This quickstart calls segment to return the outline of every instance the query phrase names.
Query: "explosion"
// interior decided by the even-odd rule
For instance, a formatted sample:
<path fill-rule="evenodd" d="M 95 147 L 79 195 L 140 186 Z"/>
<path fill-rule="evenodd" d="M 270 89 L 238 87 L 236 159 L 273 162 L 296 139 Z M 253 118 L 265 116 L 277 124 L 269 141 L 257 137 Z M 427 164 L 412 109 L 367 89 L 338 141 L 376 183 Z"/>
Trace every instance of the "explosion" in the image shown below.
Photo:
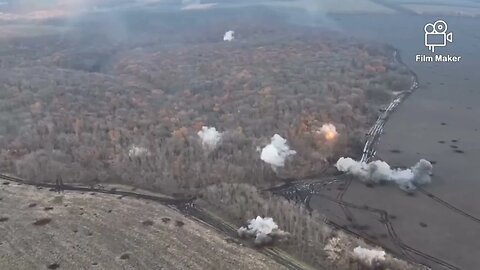
<path fill-rule="evenodd" d="M 223 40 L 226 41 L 233 41 L 234 39 L 234 31 L 230 30 L 231 31 L 227 31 L 224 35 Z"/>
<path fill-rule="evenodd" d="M 202 144 L 204 147 L 212 149 L 216 147 L 217 144 L 221 141 L 222 133 L 218 132 L 215 127 L 211 127 L 203 126 L 202 128 L 197 134 L 200 138 L 202 140 Z"/>
<path fill-rule="evenodd" d="M 355 257 L 356 257 L 367 265 L 372 266 L 376 264 L 377 263 L 385 261 L 385 255 L 386 255 L 385 251 L 381 250 L 377 250 L 365 248 L 358 246 L 353 251 Z"/>
<path fill-rule="evenodd" d="M 278 225 L 275 223 L 271 217 L 267 217 L 263 218 L 259 216 L 255 218 L 248 221 L 247 227 L 240 227 L 237 232 L 240 237 L 255 237 L 254 243 L 257 245 L 263 245 L 271 243 L 275 237 L 283 237 L 289 234 L 279 229 Z"/>
<path fill-rule="evenodd" d="M 337 138 L 338 134 L 337 130 L 336 132 L 336 128 L 333 124 L 329 123 L 325 123 L 327 124 L 323 124 L 319 131 L 320 135 L 321 133 L 327 141 L 331 141 Z"/>
<path fill-rule="evenodd" d="M 261 159 L 265 162 L 271 165 L 273 170 L 275 170 L 279 167 L 284 167 L 286 159 L 290 156 L 296 154 L 296 151 L 290 149 L 288 145 L 286 140 L 276 133 L 271 139 L 271 143 L 263 148 L 261 152 Z"/>

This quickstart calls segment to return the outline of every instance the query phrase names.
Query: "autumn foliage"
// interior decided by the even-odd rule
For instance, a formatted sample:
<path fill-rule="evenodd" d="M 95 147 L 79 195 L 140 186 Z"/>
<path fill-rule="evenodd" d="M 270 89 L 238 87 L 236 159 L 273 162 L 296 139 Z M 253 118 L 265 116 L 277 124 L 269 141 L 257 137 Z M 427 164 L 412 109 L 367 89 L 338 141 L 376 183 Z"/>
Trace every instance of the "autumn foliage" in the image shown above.
<path fill-rule="evenodd" d="M 402 89 L 410 81 L 405 71 L 391 63 L 391 49 L 387 46 L 355 40 L 330 31 L 280 23 L 276 17 L 250 15 L 248 20 L 242 19 L 243 14 L 231 14 L 228 21 L 237 34 L 235 42 L 222 42 L 222 18 L 205 20 L 190 27 L 176 25 L 167 17 L 155 18 L 150 25 L 136 17 L 135 21 L 126 20 L 126 31 L 133 37 L 121 40 L 106 30 L 101 17 L 88 18 L 93 27 L 77 27 L 60 35 L 42 36 L 3 41 L 0 81 L 0 138 L 2 169 L 35 181 L 52 181 L 60 175 L 67 182 L 97 183 L 102 182 L 122 182 L 167 192 L 192 192 L 207 185 L 223 182 L 269 185 L 283 178 L 300 178 L 323 173 L 331 160 L 346 153 L 358 153 L 365 132 L 376 116 L 379 107 L 391 99 L 393 91 Z M 260 160 L 258 149 L 266 145 L 275 132 L 284 137 L 297 154 L 276 174 Z M 206 152 L 196 133 L 205 125 L 215 127 L 224 134 L 220 145 Z M 339 135 L 334 142 L 327 141 L 317 132 L 324 123 L 334 123 Z M 148 151 L 128 151 L 134 146 Z"/>

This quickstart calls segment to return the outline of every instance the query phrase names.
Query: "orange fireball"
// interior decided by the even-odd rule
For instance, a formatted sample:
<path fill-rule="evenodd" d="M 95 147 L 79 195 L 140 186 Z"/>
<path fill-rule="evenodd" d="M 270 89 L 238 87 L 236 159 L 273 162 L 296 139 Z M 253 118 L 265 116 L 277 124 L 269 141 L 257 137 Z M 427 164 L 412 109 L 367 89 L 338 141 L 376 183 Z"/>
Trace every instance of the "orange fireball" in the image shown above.
<path fill-rule="evenodd" d="M 328 131 L 324 133 L 324 135 L 325 139 L 329 141 L 333 140 L 337 137 L 337 133 L 332 131 Z"/>
<path fill-rule="evenodd" d="M 325 125 L 324 123 L 320 129 L 320 133 L 324 135 L 325 140 L 330 141 L 335 140 L 338 135 L 338 133 L 335 126 L 334 125 L 330 123 L 326 123 Z"/>

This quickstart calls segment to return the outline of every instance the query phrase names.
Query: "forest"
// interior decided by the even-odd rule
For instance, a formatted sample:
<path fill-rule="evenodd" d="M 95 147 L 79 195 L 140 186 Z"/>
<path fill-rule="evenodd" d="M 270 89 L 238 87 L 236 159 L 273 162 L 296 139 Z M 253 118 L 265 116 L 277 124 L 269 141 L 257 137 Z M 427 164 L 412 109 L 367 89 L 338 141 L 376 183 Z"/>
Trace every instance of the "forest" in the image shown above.
<path fill-rule="evenodd" d="M 280 219 L 301 220 L 293 217 L 299 214 L 310 227 L 291 226 L 305 231 L 292 232 L 294 236 L 309 235 L 296 242 L 312 246 L 310 238 L 321 239 L 322 248 L 331 234 L 307 228 L 323 225 L 320 213 L 310 217 L 296 213 L 297 206 L 277 198 L 263 199 L 256 188 L 269 187 L 289 179 L 300 179 L 333 173 L 331 164 L 343 155 L 359 156 L 366 132 L 382 107 L 390 101 L 397 91 L 409 89 L 410 77 L 408 71 L 392 61 L 393 49 L 388 46 L 351 38 L 329 30 L 284 23 L 276 14 L 262 10 L 236 11 L 223 11 L 218 14 L 174 14 L 135 10 L 109 16 L 93 15 L 67 22 L 57 19 L 47 20 L 43 26 L 56 29 L 62 24 L 62 30 L 49 31 L 42 35 L 0 38 L 0 169 L 32 181 L 53 182 L 60 177 L 66 183 L 81 183 L 92 186 L 104 183 L 122 183 L 171 195 L 197 197 L 204 203 L 232 218 L 233 222 L 240 223 L 253 215 L 270 214 Z M 267 145 L 274 134 L 281 135 L 296 152 L 281 169 L 275 170 L 260 159 L 260 150 Z M 207 147 L 197 134 L 204 127 L 215 127 L 221 134 L 221 140 L 213 147 Z M 236 212 L 217 205 L 223 193 L 233 206 L 250 207 L 248 211 Z M 334 125 L 338 134 L 332 141 L 319 132 L 324 123 Z M 273 205 L 255 212 L 242 197 L 254 197 L 258 204 Z M 230 42 L 221 39 L 228 30 L 235 30 L 235 39 Z M 312 253 L 308 253 L 314 265 L 325 261 Z M 294 255 L 299 249 L 290 247 Z M 4 22 L 0 27 L 12 27 Z"/>
<path fill-rule="evenodd" d="M 234 29 L 238 32 L 235 42 L 221 42 L 222 31 L 205 22 L 203 35 L 198 34 L 202 29 L 181 30 L 170 43 L 160 41 L 172 30 L 165 26 L 165 32 L 150 36 L 136 31 L 134 42 L 101 35 L 105 29 L 91 27 L 103 21 L 93 17 L 65 34 L 50 36 L 8 40 L 2 55 L 0 79 L 1 87 L 1 157 L 3 169 L 36 181 L 50 181 L 59 176 L 69 182 L 124 182 L 167 192 L 192 189 L 220 182 L 269 184 L 280 178 L 300 178 L 318 174 L 327 169 L 329 162 L 344 154 L 359 153 L 365 131 L 377 114 L 379 108 L 390 100 L 394 92 L 408 88 L 409 78 L 407 72 L 391 64 L 391 48 L 381 44 L 368 44 L 325 30 L 270 23 L 249 21 L 249 25 L 240 24 Z M 259 158 L 258 148 L 264 147 L 276 132 L 284 137 L 297 154 L 277 176 Z M 202 126 L 213 126 L 223 134 L 222 143 L 214 149 L 204 150 L 197 134 Z M 340 136 L 333 142 L 327 141 L 317 132 L 325 122 L 334 124 Z M 129 155 L 131 147 L 148 149 L 143 154 Z M 137 30 L 137 26 L 131 24 L 131 31 Z"/>

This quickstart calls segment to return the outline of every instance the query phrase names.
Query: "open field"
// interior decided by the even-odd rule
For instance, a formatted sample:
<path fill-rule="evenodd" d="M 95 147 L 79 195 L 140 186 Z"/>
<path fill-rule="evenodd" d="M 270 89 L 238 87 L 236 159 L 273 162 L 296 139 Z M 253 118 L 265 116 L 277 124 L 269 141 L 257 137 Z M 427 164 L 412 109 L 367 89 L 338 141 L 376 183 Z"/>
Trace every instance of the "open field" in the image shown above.
<path fill-rule="evenodd" d="M 466 16 L 471 17 L 479 15 L 480 8 L 480 4 L 478 1 L 462 0 L 457 1 L 449 0 L 378 0 L 377 3 L 382 4 L 398 11 L 405 13 L 415 14 L 420 15 L 433 15 L 456 16 Z"/>
<path fill-rule="evenodd" d="M 377 158 L 387 161 L 394 167 L 409 167 L 423 157 L 434 162 L 434 175 L 430 184 L 410 197 L 395 186 L 388 185 L 369 187 L 355 179 L 327 187 L 322 195 L 313 197 L 310 206 L 358 233 L 402 254 L 406 257 L 426 264 L 435 269 L 476 269 L 479 263 L 478 255 L 479 212 L 477 194 L 480 189 L 477 166 L 480 154 L 478 140 L 480 127 L 478 103 L 480 96 L 476 88 L 480 82 L 475 76 L 479 61 L 478 46 L 479 36 L 470 31 L 479 27 L 478 21 L 470 18 L 450 17 L 446 18 L 457 40 L 441 52 L 465 56 L 462 62 L 455 64 L 415 62 L 415 55 L 427 51 L 423 44 L 422 27 L 429 18 L 415 16 L 366 18 L 354 16 L 340 19 L 347 29 L 366 37 L 389 42 L 401 50 L 403 60 L 419 76 L 420 88 L 403 103 L 388 121 L 377 148 Z M 384 219 L 379 219 L 378 214 L 366 211 L 366 207 L 386 211 L 390 216 L 387 227 Z M 381 26 L 373 22 L 379 20 L 385 21 Z M 334 201 L 325 200 L 325 196 L 334 197 Z M 341 202 L 351 203 L 343 208 Z M 389 234 L 388 228 L 393 229 L 394 234 Z"/>
<path fill-rule="evenodd" d="M 309 10 L 309 12 L 314 13 L 318 12 L 323 13 L 358 14 L 374 13 L 383 14 L 390 14 L 395 13 L 395 11 L 385 6 L 370 0 L 348 0 L 342 1 L 340 5 L 339 2 L 335 0 L 323 0 L 319 1 L 270 1 L 260 2 L 259 4 L 276 7 L 303 8 Z"/>
<path fill-rule="evenodd" d="M 379 0 L 382 2 L 396 4 L 414 4 L 435 5 L 442 5 L 459 6 L 463 6 L 465 7 L 479 5 L 474 2 L 476 1 L 468 0 Z"/>
<path fill-rule="evenodd" d="M 197 222 L 192 221 L 169 207 L 136 199 L 105 194 L 72 192 L 58 193 L 25 185 L 2 181 L 0 196 L 0 269 L 42 269 L 48 267 L 55 269 L 55 263 L 61 269 L 156 269 L 160 268 L 173 269 L 283 269 L 283 267 L 265 256 Z"/>
<path fill-rule="evenodd" d="M 6 40 L 18 38 L 28 38 L 35 37 L 61 34 L 62 32 L 66 31 L 66 27 L 46 26 L 42 25 L 26 24 L 0 24 L 0 40 Z"/>
<path fill-rule="evenodd" d="M 445 6 L 428 5 L 424 4 L 406 4 L 402 6 L 418 14 L 425 15 L 445 15 L 468 16 L 476 16 L 480 15 L 480 5 L 476 5 L 479 7 L 465 7 L 456 5 L 452 6 L 445 5 Z"/>

